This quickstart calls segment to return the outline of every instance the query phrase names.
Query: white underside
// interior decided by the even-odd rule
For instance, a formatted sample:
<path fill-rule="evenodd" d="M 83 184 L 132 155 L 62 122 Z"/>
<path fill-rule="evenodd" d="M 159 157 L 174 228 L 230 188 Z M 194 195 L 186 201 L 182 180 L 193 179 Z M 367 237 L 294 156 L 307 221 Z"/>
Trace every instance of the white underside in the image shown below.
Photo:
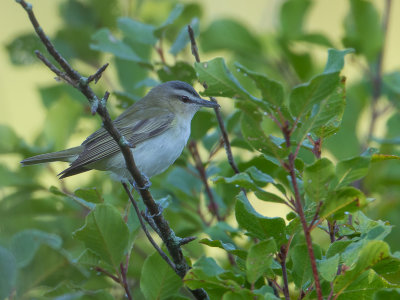
<path fill-rule="evenodd" d="M 138 144 L 135 148 L 132 149 L 134 160 L 139 170 L 146 176 L 150 178 L 165 171 L 168 167 L 174 163 L 176 159 L 180 156 L 187 142 L 190 135 L 190 125 L 193 114 L 187 118 L 180 118 L 174 126 L 163 133 L 155 137 Z M 118 180 L 124 179 L 128 180 L 132 179 L 126 167 L 122 153 L 119 153 L 97 163 L 89 167 L 99 170 L 110 170 L 115 176 L 116 174 Z"/>

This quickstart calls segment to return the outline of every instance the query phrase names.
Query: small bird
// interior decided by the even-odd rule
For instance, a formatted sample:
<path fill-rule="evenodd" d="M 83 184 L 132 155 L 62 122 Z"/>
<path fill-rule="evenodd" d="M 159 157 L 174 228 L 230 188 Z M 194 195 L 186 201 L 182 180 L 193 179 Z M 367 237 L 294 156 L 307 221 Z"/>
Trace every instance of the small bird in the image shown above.
<path fill-rule="evenodd" d="M 141 173 L 148 178 L 163 172 L 181 155 L 190 135 L 191 121 L 196 112 L 202 107 L 216 108 L 220 106 L 215 102 L 202 99 L 192 86 L 187 83 L 179 81 L 169 81 L 152 88 L 147 95 L 132 105 L 113 121 L 114 125 L 132 146 L 131 150 L 137 166 Z M 23 166 L 58 161 L 71 162 L 70 166 L 59 174 L 60 179 L 82 173 L 93 169 L 112 172 L 120 180 L 127 180 L 133 184 L 132 178 L 126 167 L 124 158 L 118 145 L 103 127 L 89 136 L 80 146 L 61 151 L 43 154 L 28 158 L 20 162 Z"/>

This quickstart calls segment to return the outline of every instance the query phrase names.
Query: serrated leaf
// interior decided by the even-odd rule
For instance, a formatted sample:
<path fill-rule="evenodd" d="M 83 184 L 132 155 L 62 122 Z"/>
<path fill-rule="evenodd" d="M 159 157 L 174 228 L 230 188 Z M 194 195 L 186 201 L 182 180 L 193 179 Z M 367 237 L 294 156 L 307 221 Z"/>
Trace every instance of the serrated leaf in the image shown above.
<path fill-rule="evenodd" d="M 246 261 L 246 275 L 249 282 L 253 284 L 265 273 L 270 266 L 272 262 L 273 258 L 273 254 L 277 251 L 276 242 L 272 239 L 270 239 L 253 245 L 249 250 Z"/>
<path fill-rule="evenodd" d="M 128 228 L 121 215 L 114 207 L 104 204 L 99 204 L 89 214 L 86 218 L 84 226 L 74 232 L 74 237 L 84 242 L 85 246 L 95 253 L 97 255 L 106 263 L 112 266 L 114 270 L 118 270 L 119 265 L 123 258 L 129 241 L 129 233 Z"/>
<path fill-rule="evenodd" d="M 157 71 L 157 76 L 158 74 L 160 80 L 163 82 L 174 80 L 178 80 L 186 82 L 190 84 L 194 84 L 193 83 L 196 78 L 196 73 L 193 67 L 192 66 L 185 62 L 177 61 L 174 66 L 173 64 L 172 66 L 164 65 L 159 69 Z"/>
<path fill-rule="evenodd" d="M 237 198 L 235 209 L 235 213 L 236 219 L 239 224 L 242 228 L 247 230 L 251 235 L 263 240 L 273 237 L 279 246 L 285 239 L 286 225 L 283 219 L 278 217 L 272 218 L 267 217 L 263 216 L 256 212 L 247 199 L 245 195 L 241 192 Z"/>
<path fill-rule="evenodd" d="M 151 255 L 147 257 L 143 265 L 140 280 L 140 288 L 142 292 L 146 299 L 152 300 L 161 299 L 166 299 L 173 296 L 182 286 L 182 281 L 179 277 L 165 261 L 164 261 L 157 251 Z"/>

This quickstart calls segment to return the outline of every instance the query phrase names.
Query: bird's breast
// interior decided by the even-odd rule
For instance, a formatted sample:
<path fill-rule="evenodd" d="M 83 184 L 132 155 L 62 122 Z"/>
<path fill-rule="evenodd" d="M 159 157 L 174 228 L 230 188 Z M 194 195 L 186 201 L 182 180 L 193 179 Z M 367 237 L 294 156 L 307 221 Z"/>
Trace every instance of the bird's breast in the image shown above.
<path fill-rule="evenodd" d="M 138 167 L 146 176 L 151 177 L 165 171 L 181 154 L 187 142 L 190 135 L 190 122 L 184 122 L 184 120 L 176 120 L 169 129 L 161 134 L 143 142 L 133 149 L 133 153 L 135 161 Z"/>

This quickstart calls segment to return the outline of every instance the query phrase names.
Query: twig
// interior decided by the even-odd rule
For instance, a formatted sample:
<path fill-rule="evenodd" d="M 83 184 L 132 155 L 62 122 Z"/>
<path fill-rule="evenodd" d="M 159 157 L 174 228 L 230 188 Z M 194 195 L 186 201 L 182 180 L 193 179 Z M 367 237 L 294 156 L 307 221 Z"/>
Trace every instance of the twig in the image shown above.
<path fill-rule="evenodd" d="M 290 242 L 288 245 L 282 245 L 280 249 L 280 251 L 278 255 L 279 261 L 281 265 L 282 270 L 283 286 L 282 291 L 285 297 L 285 300 L 290 300 L 289 288 L 287 275 L 286 262 L 287 253 L 289 248 L 289 247 Z"/>
<path fill-rule="evenodd" d="M 147 186 L 147 182 L 146 178 L 142 176 L 136 165 L 129 145 L 114 125 L 110 117 L 106 107 L 106 102 L 110 93 L 105 93 L 104 97 L 100 100 L 89 86 L 86 78 L 73 69 L 55 48 L 40 26 L 32 9 L 32 5 L 22 0 L 16 0 L 25 10 L 37 34 L 49 53 L 55 60 L 59 64 L 61 68 L 72 81 L 75 87 L 85 95 L 91 105 L 92 112 L 97 112 L 101 117 L 103 121 L 103 126 L 119 146 L 125 160 L 127 168 L 135 181 L 144 202 L 154 220 L 161 238 L 165 244 L 175 264 L 175 272 L 182 278 L 184 277 L 189 268 L 180 247 L 179 240 L 162 215 Z M 204 289 L 198 289 L 196 290 L 191 290 L 192 294 L 198 299 L 207 299 L 208 296 Z M 98 71 L 95 73 L 102 73 Z"/>
<path fill-rule="evenodd" d="M 126 183 L 122 182 L 122 184 L 134 208 L 139 220 L 141 226 L 146 236 L 150 242 L 163 259 L 175 270 L 175 266 L 174 264 L 169 258 L 159 247 L 152 237 L 148 230 L 147 229 L 146 225 L 143 220 L 141 213 L 137 204 L 133 197 L 133 196 L 129 188 Z"/>
<path fill-rule="evenodd" d="M 218 205 L 215 200 L 210 187 L 208 183 L 206 172 L 202 162 L 197 148 L 197 143 L 193 140 L 189 143 L 188 148 L 191 153 L 195 163 L 195 166 L 205 187 L 205 190 L 210 202 L 208 207 L 210 212 L 216 217 L 218 221 L 222 221 L 223 219 L 220 215 L 218 209 Z"/>
<path fill-rule="evenodd" d="M 320 209 L 323 203 L 321 200 L 320 202 L 319 202 L 317 207 L 313 218 L 308 227 L 308 230 L 311 231 L 315 222 L 318 220 L 319 214 Z"/>
<path fill-rule="evenodd" d="M 321 287 L 316 263 L 315 255 L 312 246 L 311 234 L 306 221 L 301 201 L 301 198 L 299 190 L 295 173 L 294 157 L 293 153 L 289 153 L 289 165 L 290 171 L 289 171 L 294 191 L 295 197 L 295 201 L 297 210 L 303 229 L 306 241 L 307 247 L 312 269 L 317 295 L 319 300 L 323 299 Z"/>
<path fill-rule="evenodd" d="M 214 109 L 218 122 L 221 132 L 224 143 L 225 148 L 229 164 L 230 164 L 233 170 L 236 174 L 240 173 L 240 172 L 234 160 L 232 152 L 230 143 L 226 129 L 220 112 L 220 107 L 213 108 Z M 192 53 L 195 58 L 196 62 L 201 62 L 196 41 L 195 39 L 194 32 L 190 25 L 188 25 L 188 32 L 191 43 L 191 45 Z M 214 102 L 217 102 L 216 98 L 210 96 L 210 100 Z M 207 83 L 204 82 L 202 85 L 206 90 L 208 87 Z"/>
<path fill-rule="evenodd" d="M 116 276 L 112 274 L 108 271 L 100 267 L 96 266 L 95 269 L 97 271 L 104 274 L 108 277 L 112 279 L 114 281 L 119 284 L 121 284 L 121 279 Z"/>
<path fill-rule="evenodd" d="M 120 268 L 122 279 L 122 283 L 121 283 L 125 291 L 127 299 L 130 300 L 132 300 L 132 297 L 127 280 L 127 266 L 123 266 L 125 265 L 122 263 L 120 264 Z"/>
<path fill-rule="evenodd" d="M 96 73 L 92 75 L 87 78 L 87 84 L 88 84 L 94 80 L 96 84 L 100 78 L 101 78 L 102 74 L 105 70 L 108 67 L 109 63 L 107 63 L 105 64 L 101 67 L 98 69 Z"/>

